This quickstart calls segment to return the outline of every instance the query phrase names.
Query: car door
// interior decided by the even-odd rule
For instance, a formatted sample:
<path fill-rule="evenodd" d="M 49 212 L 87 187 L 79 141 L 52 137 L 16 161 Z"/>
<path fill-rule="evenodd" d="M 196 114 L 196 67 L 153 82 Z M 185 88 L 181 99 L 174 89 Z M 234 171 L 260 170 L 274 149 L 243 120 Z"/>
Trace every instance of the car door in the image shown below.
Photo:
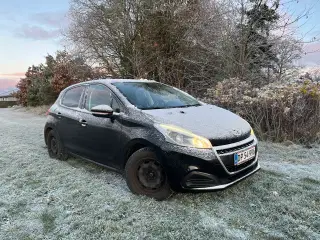
<path fill-rule="evenodd" d="M 81 117 L 81 110 L 79 107 L 85 91 L 86 87 L 85 85 L 79 85 L 81 86 L 76 86 L 69 89 L 64 93 L 60 102 L 60 107 L 56 111 L 56 113 L 60 119 L 60 122 L 58 128 L 58 132 L 64 145 L 70 152 L 78 154 L 81 152 L 81 123 L 78 122 Z"/>
<path fill-rule="evenodd" d="M 122 128 L 120 123 L 117 118 L 96 117 L 92 115 L 90 111 L 92 107 L 99 105 L 108 105 L 112 107 L 115 112 L 120 112 L 121 108 L 119 102 L 115 97 L 111 90 L 107 86 L 100 84 L 91 84 L 88 88 L 86 94 L 82 114 L 82 133 L 83 139 L 82 146 L 82 156 L 88 158 L 101 164 L 117 168 L 117 166 L 115 158 L 119 151 L 122 134 Z"/>

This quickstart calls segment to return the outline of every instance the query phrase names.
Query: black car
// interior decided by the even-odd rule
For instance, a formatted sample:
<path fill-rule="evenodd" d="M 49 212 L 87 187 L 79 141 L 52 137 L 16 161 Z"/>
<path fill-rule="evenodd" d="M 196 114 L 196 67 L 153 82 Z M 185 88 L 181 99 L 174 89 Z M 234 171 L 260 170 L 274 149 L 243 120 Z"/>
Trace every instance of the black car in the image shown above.
<path fill-rule="evenodd" d="M 171 86 L 148 80 L 108 79 L 85 82 L 71 86 L 62 91 L 54 105 L 49 109 L 44 134 L 50 157 L 65 160 L 70 155 L 82 158 L 110 168 L 119 172 L 124 173 L 128 186 L 133 193 L 146 195 L 160 200 L 168 197 L 173 191 L 186 190 L 199 191 L 223 189 L 245 178 L 259 170 L 257 140 L 251 127 L 246 121 L 237 115 L 216 106 L 203 103 L 184 92 Z"/>

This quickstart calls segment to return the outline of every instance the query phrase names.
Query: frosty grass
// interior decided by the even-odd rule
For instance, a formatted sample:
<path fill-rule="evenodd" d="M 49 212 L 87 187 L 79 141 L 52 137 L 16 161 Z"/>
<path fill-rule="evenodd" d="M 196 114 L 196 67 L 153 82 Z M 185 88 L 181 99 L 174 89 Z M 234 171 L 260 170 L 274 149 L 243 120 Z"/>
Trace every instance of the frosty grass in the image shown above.
<path fill-rule="evenodd" d="M 65 162 L 49 159 L 43 138 L 44 117 L 12 109 L 0 109 L 0 240 L 13 239 L 159 239 L 320 239 L 320 146 L 308 149 L 295 145 L 287 146 L 264 142 L 260 142 L 260 157 L 261 171 L 236 185 L 224 191 L 193 194 L 189 193 L 177 194 L 167 201 L 160 202 L 140 196 L 135 196 L 128 190 L 124 178 L 120 175 L 82 160 L 72 158 Z"/>

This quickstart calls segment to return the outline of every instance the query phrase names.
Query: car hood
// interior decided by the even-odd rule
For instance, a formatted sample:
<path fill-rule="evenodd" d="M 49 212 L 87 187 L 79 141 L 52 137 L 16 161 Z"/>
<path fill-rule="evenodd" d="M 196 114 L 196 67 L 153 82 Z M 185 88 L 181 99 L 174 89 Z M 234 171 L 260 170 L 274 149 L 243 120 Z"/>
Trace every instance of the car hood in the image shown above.
<path fill-rule="evenodd" d="M 205 137 L 209 139 L 226 139 L 231 137 L 235 137 L 246 134 L 250 132 L 251 128 L 248 122 L 243 119 L 239 116 L 229 111 L 219 107 L 212 105 L 202 105 L 202 106 L 183 108 L 160 109 L 148 110 L 144 110 L 142 111 L 154 121 L 158 123 L 172 124 L 183 128 L 189 130 L 198 135 Z"/>

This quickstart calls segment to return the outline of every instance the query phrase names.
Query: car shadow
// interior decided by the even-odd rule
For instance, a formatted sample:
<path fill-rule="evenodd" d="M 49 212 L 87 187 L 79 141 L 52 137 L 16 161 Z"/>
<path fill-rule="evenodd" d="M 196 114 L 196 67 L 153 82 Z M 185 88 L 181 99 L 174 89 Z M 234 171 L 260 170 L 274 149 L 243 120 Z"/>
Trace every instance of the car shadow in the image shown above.
<path fill-rule="evenodd" d="M 234 201 L 236 202 L 244 196 L 242 195 L 256 195 L 257 188 L 260 181 L 268 175 L 266 172 L 261 171 L 231 186 L 224 190 L 206 191 L 194 192 L 196 191 L 182 191 L 176 192 L 166 201 L 172 201 L 180 203 L 182 205 L 195 204 L 199 204 L 204 201 L 210 203 L 222 201 Z M 113 182 L 117 184 L 124 184 L 124 186 L 119 186 L 127 188 L 123 174 L 109 169 L 106 167 L 75 157 L 70 157 L 64 162 L 73 168 L 81 169 L 81 170 L 90 174 L 97 175 L 101 175 L 101 179 L 108 184 Z M 127 189 L 128 193 L 131 190 Z"/>
<path fill-rule="evenodd" d="M 98 164 L 92 163 L 94 162 L 87 161 L 83 159 L 75 157 L 69 157 L 65 162 L 69 165 L 75 168 L 80 168 L 85 171 L 93 174 L 110 173 L 115 173 L 120 176 L 121 176 L 121 173 L 118 172 L 110 169 L 107 167 Z"/>

